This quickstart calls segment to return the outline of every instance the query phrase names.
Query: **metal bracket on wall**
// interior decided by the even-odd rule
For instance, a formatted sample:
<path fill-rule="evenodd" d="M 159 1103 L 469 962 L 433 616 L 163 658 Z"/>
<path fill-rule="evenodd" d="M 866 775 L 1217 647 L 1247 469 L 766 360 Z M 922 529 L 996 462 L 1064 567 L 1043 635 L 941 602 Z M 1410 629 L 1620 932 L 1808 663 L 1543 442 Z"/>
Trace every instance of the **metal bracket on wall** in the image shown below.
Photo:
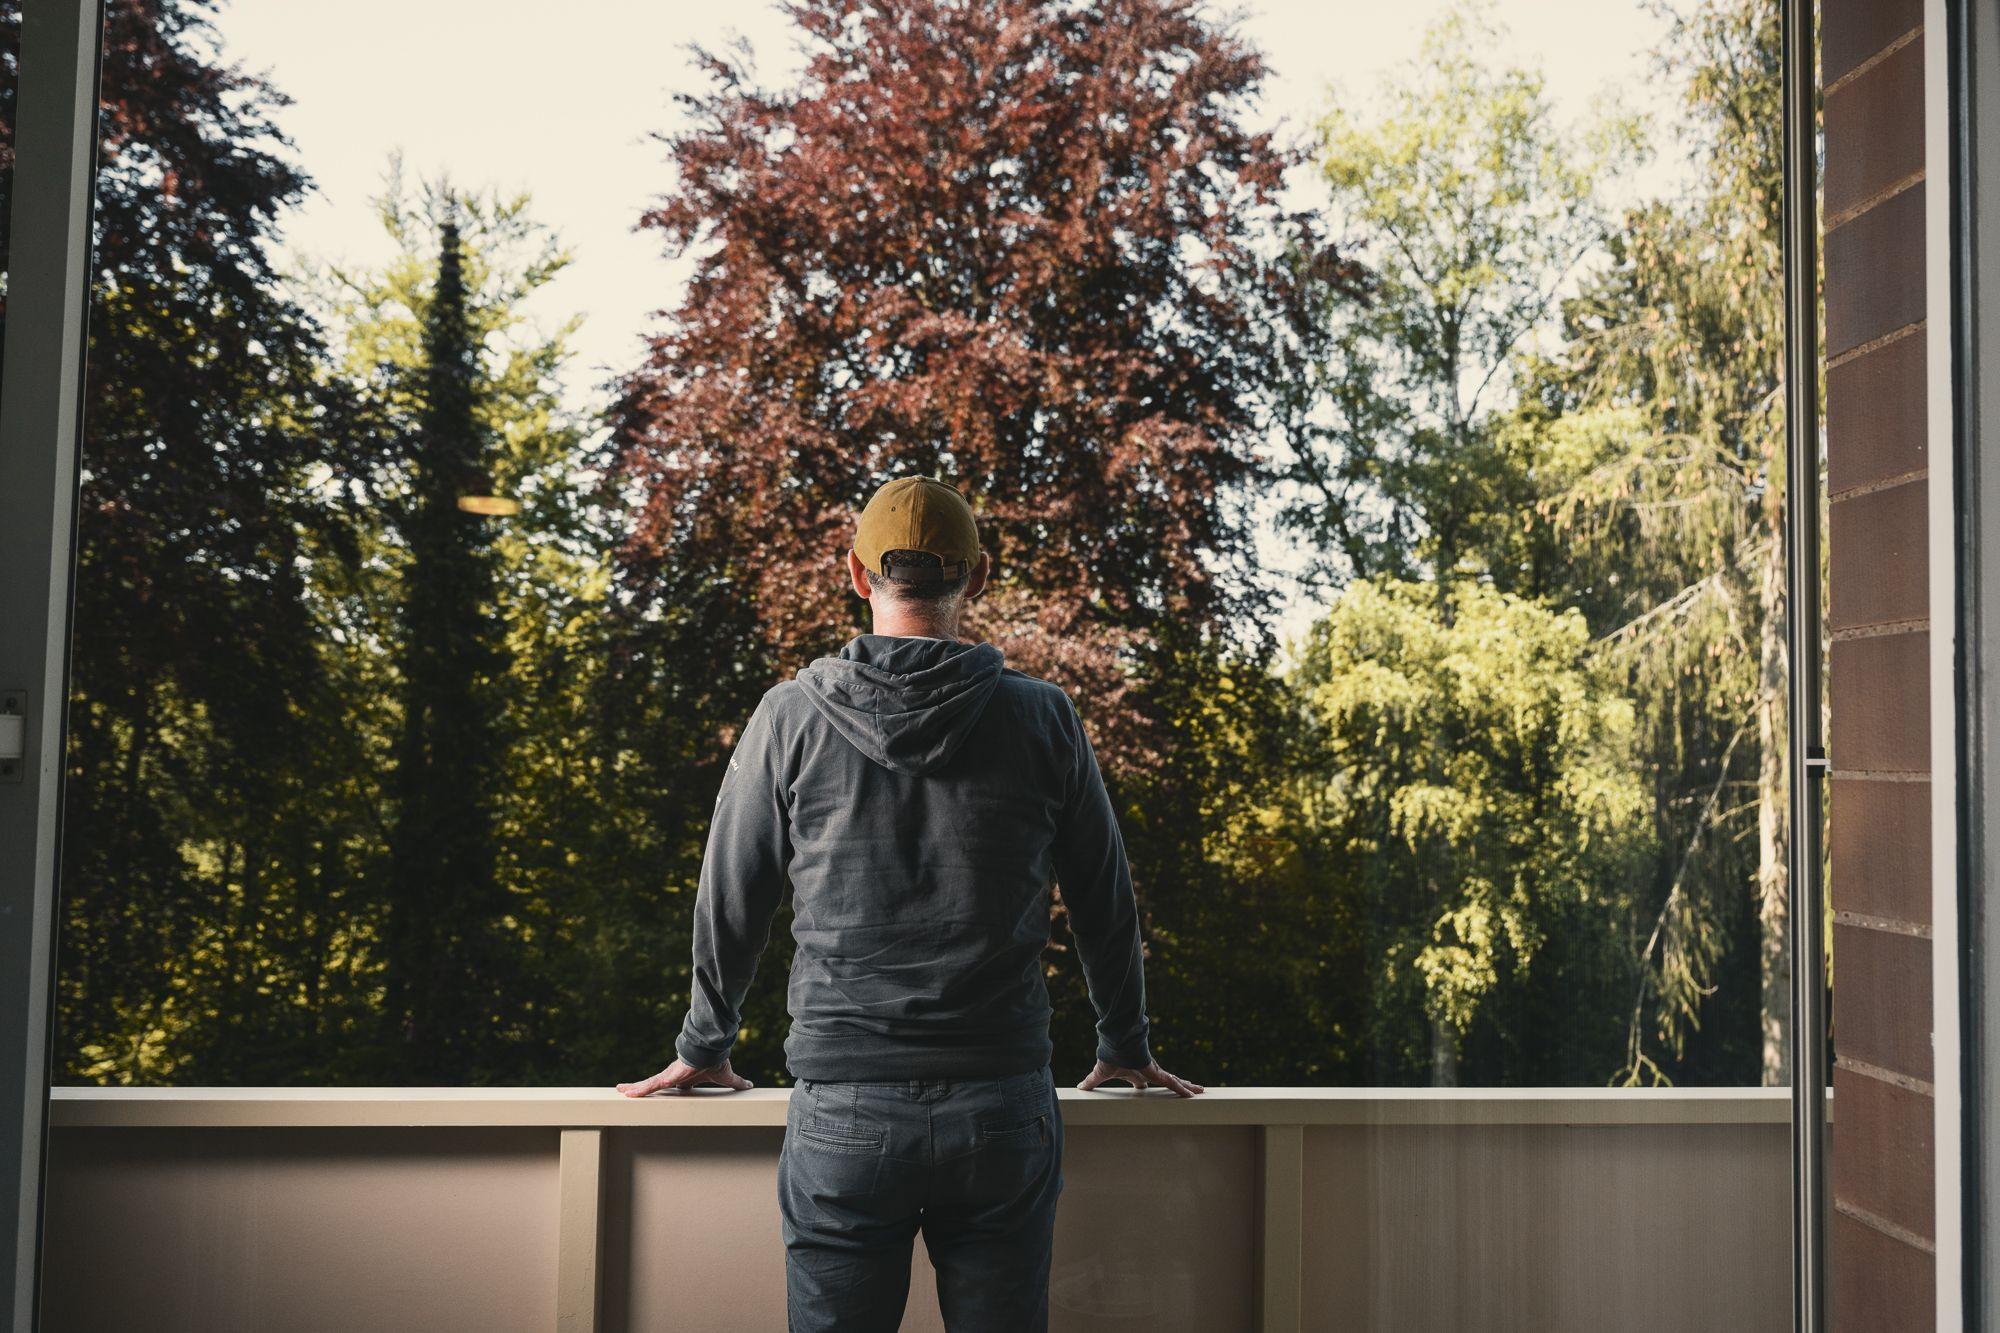
<path fill-rule="evenodd" d="M 25 767 L 25 739 L 27 696 L 25 689 L 0 690 L 0 783 L 22 783 Z"/>

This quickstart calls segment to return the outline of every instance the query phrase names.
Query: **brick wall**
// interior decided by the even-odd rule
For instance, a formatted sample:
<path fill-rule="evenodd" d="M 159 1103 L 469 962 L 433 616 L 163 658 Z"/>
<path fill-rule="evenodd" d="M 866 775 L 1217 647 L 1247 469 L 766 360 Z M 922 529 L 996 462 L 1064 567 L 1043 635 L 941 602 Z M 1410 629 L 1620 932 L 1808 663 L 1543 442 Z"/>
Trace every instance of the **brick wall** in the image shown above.
<path fill-rule="evenodd" d="M 1823 0 L 1821 50 L 1826 148 L 1823 202 L 1830 565 L 1830 892 L 1834 916 L 1835 1125 L 1832 1145 L 1831 1310 L 1834 1333 L 1922 1333 L 1935 1327 L 1930 837 L 1925 294 L 1924 61 L 1929 57 L 1921 0 Z"/>

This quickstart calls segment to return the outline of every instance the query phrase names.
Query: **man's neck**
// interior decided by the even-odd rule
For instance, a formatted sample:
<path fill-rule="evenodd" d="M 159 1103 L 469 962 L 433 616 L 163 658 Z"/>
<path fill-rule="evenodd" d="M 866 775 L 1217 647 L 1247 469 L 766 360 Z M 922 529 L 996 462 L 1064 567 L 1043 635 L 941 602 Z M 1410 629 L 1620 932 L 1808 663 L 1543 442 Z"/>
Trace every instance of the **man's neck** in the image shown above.
<path fill-rule="evenodd" d="M 960 637 L 957 623 L 943 624 L 903 616 L 876 614 L 872 619 L 872 633 L 883 636 L 902 637 L 922 637 L 958 641 Z"/>

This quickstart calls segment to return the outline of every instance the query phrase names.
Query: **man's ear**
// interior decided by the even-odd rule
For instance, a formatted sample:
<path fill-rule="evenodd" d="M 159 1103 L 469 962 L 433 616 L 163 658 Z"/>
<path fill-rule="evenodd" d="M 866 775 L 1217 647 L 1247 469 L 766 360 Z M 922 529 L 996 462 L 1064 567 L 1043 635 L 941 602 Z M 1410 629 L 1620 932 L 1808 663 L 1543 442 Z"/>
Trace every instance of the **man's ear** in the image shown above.
<path fill-rule="evenodd" d="M 865 599 L 870 597 L 872 590 L 867 580 L 867 570 L 855 552 L 850 548 L 845 557 L 848 572 L 853 589 L 857 595 Z"/>
<path fill-rule="evenodd" d="M 982 550 L 978 560 L 968 577 L 965 600 L 970 601 L 980 596 L 986 588 L 991 566 L 991 553 Z"/>

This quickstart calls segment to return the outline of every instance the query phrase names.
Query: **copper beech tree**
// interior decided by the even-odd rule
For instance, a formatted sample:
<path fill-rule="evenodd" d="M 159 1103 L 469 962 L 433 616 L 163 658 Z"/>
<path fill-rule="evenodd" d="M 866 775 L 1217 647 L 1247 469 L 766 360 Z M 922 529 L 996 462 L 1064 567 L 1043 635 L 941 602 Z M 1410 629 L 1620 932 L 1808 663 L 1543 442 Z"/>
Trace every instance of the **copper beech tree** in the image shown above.
<path fill-rule="evenodd" d="M 1257 622 L 1250 533 L 1239 502 L 1266 466 L 1256 453 L 1271 315 L 1307 224 L 1274 202 L 1287 155 L 1242 118 L 1264 68 L 1250 47 L 1179 0 L 795 0 L 786 9 L 806 39 L 807 64 L 788 89 L 758 88 L 743 59 L 698 52 L 711 84 L 681 99 L 689 125 L 664 136 L 675 182 L 640 222 L 693 262 L 692 278 L 620 390 L 610 444 L 617 472 L 640 498 L 620 564 L 632 601 L 699 617 L 747 640 L 732 657 L 782 671 L 853 633 L 859 613 L 836 574 L 856 506 L 886 477 L 914 470 L 953 476 L 973 495 L 998 582 L 968 613 L 967 632 L 1003 643 L 1013 663 L 1061 682 L 1090 708 L 1107 768 L 1155 767 L 1160 718 L 1141 685 L 1164 620 L 1212 634 Z"/>

